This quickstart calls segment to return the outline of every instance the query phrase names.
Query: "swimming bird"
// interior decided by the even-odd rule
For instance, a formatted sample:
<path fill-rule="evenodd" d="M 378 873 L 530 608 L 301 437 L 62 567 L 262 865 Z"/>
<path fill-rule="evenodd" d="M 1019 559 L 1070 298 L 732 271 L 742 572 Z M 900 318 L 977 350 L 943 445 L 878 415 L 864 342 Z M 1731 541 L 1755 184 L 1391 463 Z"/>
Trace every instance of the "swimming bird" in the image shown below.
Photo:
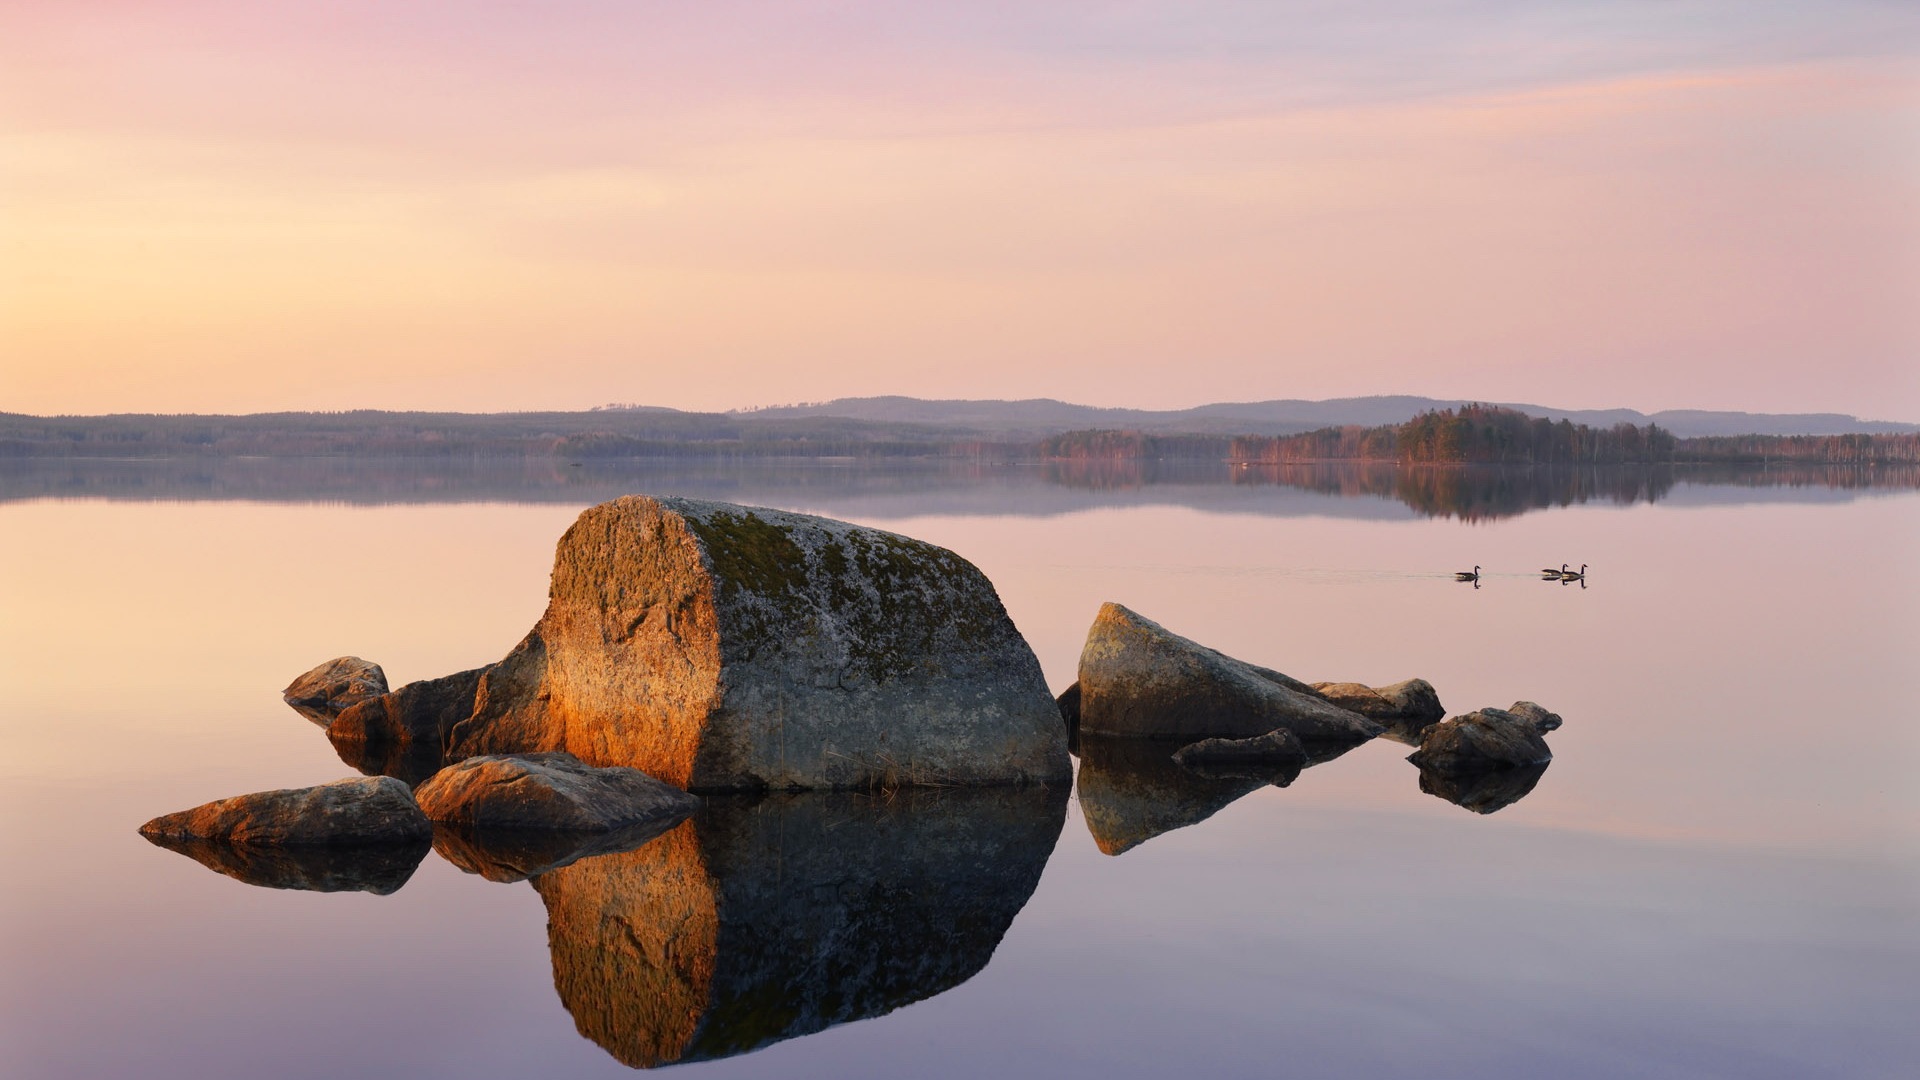
<path fill-rule="evenodd" d="M 1561 579 L 1563 575 L 1567 573 L 1567 564 L 1563 563 L 1559 569 L 1543 568 L 1541 572 L 1543 576 L 1543 580 L 1557 580 Z"/>
<path fill-rule="evenodd" d="M 1585 573 L 1587 569 L 1587 564 L 1583 564 L 1578 572 L 1564 570 L 1564 564 L 1560 576 L 1561 580 L 1566 582 L 1577 581 L 1584 581 Z"/>
<path fill-rule="evenodd" d="M 1477 582 L 1479 578 L 1481 568 L 1477 563 L 1471 572 L 1456 572 L 1455 577 L 1456 581 L 1464 582 L 1471 581 Z"/>

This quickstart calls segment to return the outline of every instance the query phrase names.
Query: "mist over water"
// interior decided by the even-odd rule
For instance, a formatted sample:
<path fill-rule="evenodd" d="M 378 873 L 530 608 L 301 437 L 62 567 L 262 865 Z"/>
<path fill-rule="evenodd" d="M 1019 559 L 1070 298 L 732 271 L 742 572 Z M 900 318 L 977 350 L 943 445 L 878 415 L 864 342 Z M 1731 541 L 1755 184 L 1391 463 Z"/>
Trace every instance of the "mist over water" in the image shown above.
<path fill-rule="evenodd" d="M 1900 474 L 1189 468 L 1184 462 L 1113 468 L 691 463 L 597 466 L 308 460 L 31 465 L 0 474 L 0 855 L 0 1071 L 9 1076 L 619 1076 L 642 1064 L 702 1075 L 1413 1076 L 1905 1076 L 1920 1051 L 1910 1020 L 1920 1005 L 1920 743 L 1907 684 L 1920 629 L 1920 485 Z M 1151 755 L 1083 746 L 1077 787 L 1022 806 L 968 792 L 877 803 L 850 796 L 727 804 L 626 852 L 588 856 L 521 881 L 494 881 L 430 852 L 411 871 L 380 865 L 367 892 L 260 888 L 144 842 L 133 830 L 152 815 L 239 793 L 349 776 L 323 735 L 278 699 L 290 677 L 342 652 L 381 662 L 396 685 L 498 660 L 540 615 L 555 541 L 584 505 L 633 491 L 709 497 L 829 514 L 943 544 L 987 572 L 1057 691 L 1066 687 L 1098 604 L 1115 600 L 1201 643 L 1306 680 L 1432 680 L 1451 715 L 1528 698 L 1563 715 L 1551 766 L 1498 790 L 1436 790 L 1387 738 L 1310 766 L 1288 781 L 1197 777 Z M 1591 566 L 1585 585 L 1539 579 L 1560 562 Z M 269 867 L 283 881 L 352 870 Z M 1451 576 L 1479 563 L 1478 589 Z"/>

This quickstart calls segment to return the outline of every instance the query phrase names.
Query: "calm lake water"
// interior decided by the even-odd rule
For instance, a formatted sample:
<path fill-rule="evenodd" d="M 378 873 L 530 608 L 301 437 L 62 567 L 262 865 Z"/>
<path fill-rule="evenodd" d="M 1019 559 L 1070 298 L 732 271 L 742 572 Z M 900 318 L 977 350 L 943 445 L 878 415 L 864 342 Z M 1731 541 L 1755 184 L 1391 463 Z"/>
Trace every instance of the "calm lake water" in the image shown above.
<path fill-rule="evenodd" d="M 0 1072 L 9 1077 L 620 1076 L 647 1062 L 702 1076 L 1911 1077 L 1920 1055 L 1920 723 L 1913 682 L 1920 645 L 1920 496 L 1910 478 L 1828 474 L 1427 478 L 1357 473 L 681 465 L 603 467 L 229 462 L 14 466 L 0 474 Z M 1137 802 L 1115 809 L 1110 782 L 1059 793 L 808 797 L 725 804 L 650 844 L 516 884 L 487 881 L 432 853 L 393 894 L 296 892 L 244 885 L 138 837 L 146 818 L 229 794 L 330 781 L 351 772 L 278 690 L 313 663 L 348 652 L 381 662 L 395 684 L 498 660 L 541 613 L 554 542 L 584 505 L 627 491 L 703 495 L 842 517 L 950 546 L 987 572 L 1058 690 L 1069 684 L 1093 613 L 1111 599 L 1224 652 L 1310 680 L 1432 680 L 1451 714 L 1531 698 L 1564 715 L 1551 765 L 1523 798 L 1484 816 L 1423 791 L 1405 745 L 1379 739 L 1278 787 L 1193 792 L 1149 763 L 1110 763 Z M 640 932 L 709 949 L 708 986 L 651 979 L 605 943 Z M 1106 855 L 1099 831 L 1152 818 L 1155 787 L 1223 804 L 1212 816 Z M 717 924 L 693 926 L 662 882 L 693 877 L 713 900 Z M 1540 582 L 1537 567 L 1590 563 L 1587 587 Z M 1478 562 L 1480 589 L 1450 578 Z"/>

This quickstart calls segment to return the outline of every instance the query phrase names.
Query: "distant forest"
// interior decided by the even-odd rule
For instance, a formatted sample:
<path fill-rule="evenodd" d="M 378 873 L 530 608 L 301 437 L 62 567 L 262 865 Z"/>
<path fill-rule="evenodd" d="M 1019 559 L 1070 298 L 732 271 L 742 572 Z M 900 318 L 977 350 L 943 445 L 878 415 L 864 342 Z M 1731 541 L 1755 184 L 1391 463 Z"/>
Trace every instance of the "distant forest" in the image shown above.
<path fill-rule="evenodd" d="M 503 414 L 411 413 L 369 411 L 218 416 L 120 415 L 92 417 L 40 417 L 0 413 L 0 458 L 330 457 L 459 458 L 515 457 L 584 461 L 656 458 L 968 458 L 993 461 L 1097 462 L 1167 460 L 1275 465 L 1301 462 L 1352 461 L 1416 464 L 1603 465 L 1783 463 L 1865 465 L 1920 463 L 1920 434 L 1677 437 L 1655 424 L 1622 423 L 1604 428 L 1538 418 L 1500 406 L 1470 405 L 1422 413 L 1399 425 L 1333 427 L 1281 436 L 1146 433 L 1122 430 L 1071 431 L 1031 442 L 957 426 L 824 417 L 688 413 L 665 409 Z"/>
<path fill-rule="evenodd" d="M 1233 438 L 1227 453 L 1228 461 L 1259 464 L 1351 460 L 1414 464 L 1631 465 L 1691 463 L 1912 463 L 1920 460 L 1920 435 L 1760 436 L 1678 438 L 1656 425 L 1617 424 L 1603 429 L 1544 419 L 1497 407 L 1472 405 L 1461 408 L 1426 412 L 1401 425 L 1326 428 L 1293 436 Z"/>

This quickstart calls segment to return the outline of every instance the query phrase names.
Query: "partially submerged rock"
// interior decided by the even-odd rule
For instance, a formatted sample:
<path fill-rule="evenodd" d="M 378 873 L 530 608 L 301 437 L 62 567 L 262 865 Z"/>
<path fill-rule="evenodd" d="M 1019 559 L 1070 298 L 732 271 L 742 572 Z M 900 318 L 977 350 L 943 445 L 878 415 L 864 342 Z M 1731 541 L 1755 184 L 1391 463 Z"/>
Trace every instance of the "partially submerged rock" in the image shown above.
<path fill-rule="evenodd" d="M 1056 698 L 1056 705 L 1070 734 L 1077 731 L 1080 722 L 1081 700 L 1080 684 L 1076 681 L 1072 684 Z"/>
<path fill-rule="evenodd" d="M 569 753 L 552 752 L 513 756 L 484 756 L 467 759 L 443 769 L 416 789 L 415 800 L 433 822 L 459 824 L 480 832 L 529 829 L 581 833 L 604 833 L 651 822 L 674 822 L 697 810 L 700 800 L 629 767 L 590 767 Z"/>
<path fill-rule="evenodd" d="M 1534 703 L 1522 701 L 1507 709 L 1487 708 L 1443 721 L 1426 730 L 1418 749 L 1407 758 L 1426 772 L 1449 775 L 1547 764 L 1553 756 L 1541 734 L 1559 727 L 1561 718 Z"/>
<path fill-rule="evenodd" d="M 352 778 L 307 788 L 274 790 L 232 797 L 152 819 L 139 829 L 142 835 L 158 843 L 168 841 L 207 841 L 256 846 L 314 847 L 420 843 L 431 841 L 432 825 L 415 802 L 406 783 L 385 776 Z"/>
<path fill-rule="evenodd" d="M 273 846 L 151 835 L 147 838 L 158 846 L 186 855 L 212 870 L 250 885 L 279 889 L 324 892 L 359 891 L 388 896 L 408 882 L 431 846 L 421 839 L 350 846 Z"/>
<path fill-rule="evenodd" d="M 383 671 L 379 665 L 354 656 L 344 656 L 322 663 L 297 678 L 283 690 L 283 699 L 295 710 L 322 727 L 328 726 L 340 713 L 366 699 L 387 693 L 388 685 Z"/>
<path fill-rule="evenodd" d="M 1285 728 L 1304 742 L 1360 743 L 1381 733 L 1385 725 L 1325 700 L 1308 685 L 1276 671 L 1237 660 L 1178 635 L 1120 605 L 1104 603 L 1090 631 L 1079 664 L 1081 734 L 1167 739 L 1246 738 Z"/>
<path fill-rule="evenodd" d="M 367 699 L 341 712 L 328 729 L 329 740 L 336 744 L 351 743 L 398 747 L 429 747 L 442 752 L 451 729 L 472 714 L 483 669 L 473 669 L 446 676 L 409 683 L 395 691 Z"/>
<path fill-rule="evenodd" d="M 1264 735 L 1245 739 L 1210 739 L 1187 745 L 1174 753 L 1173 761 L 1190 770 L 1209 772 L 1230 769 L 1242 772 L 1257 770 L 1269 777 L 1289 771 L 1295 775 L 1308 764 L 1308 754 L 1298 738 L 1284 728 Z"/>
<path fill-rule="evenodd" d="M 1065 783 L 1070 771 L 1060 716 L 1034 656 L 983 574 L 951 551 L 905 537 L 817 517 L 687 499 L 629 496 L 585 510 L 558 544 L 547 611 L 522 644 L 480 678 L 472 713 L 447 736 L 448 761 L 480 755 L 564 750 L 591 764 L 632 766 L 681 788 L 697 791 L 1046 783 Z"/>
<path fill-rule="evenodd" d="M 1392 727 L 1399 726 L 1424 726 L 1441 720 L 1445 713 L 1434 687 L 1424 679 L 1415 678 L 1377 688 L 1351 682 L 1317 682 L 1309 685 L 1315 693 L 1334 704 Z"/>
<path fill-rule="evenodd" d="M 737 1055 L 832 1026 L 881 1015 L 956 987 L 983 969 L 1036 885 L 1059 836 L 1068 798 L 1063 786 L 906 792 L 889 801 L 832 792 L 714 799 L 690 820 L 633 851 L 584 860 L 532 879 L 546 907 L 555 989 L 580 1032 L 625 1065 L 644 1068 Z"/>

